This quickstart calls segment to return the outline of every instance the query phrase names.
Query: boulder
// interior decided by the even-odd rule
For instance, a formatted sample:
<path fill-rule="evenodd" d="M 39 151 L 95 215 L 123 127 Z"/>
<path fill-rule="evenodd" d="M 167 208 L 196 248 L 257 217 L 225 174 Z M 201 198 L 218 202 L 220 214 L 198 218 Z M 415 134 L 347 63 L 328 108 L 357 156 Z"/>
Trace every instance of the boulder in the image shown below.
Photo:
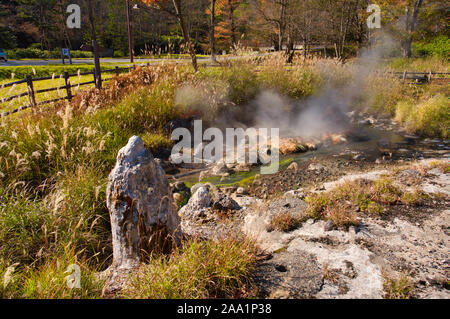
<path fill-rule="evenodd" d="M 109 210 L 111 222 L 113 250 L 113 267 L 120 269 L 129 269 L 137 267 L 142 261 L 142 252 L 147 252 L 151 249 L 149 241 L 155 233 L 172 235 L 175 240 L 179 240 L 179 226 L 180 222 L 168 181 L 162 168 L 155 161 L 151 153 L 145 148 L 143 140 L 136 135 L 129 139 L 128 144 L 119 151 L 116 164 L 109 176 L 107 190 L 107 206 Z"/>
<path fill-rule="evenodd" d="M 214 201 L 213 208 L 221 211 L 234 210 L 240 210 L 241 208 L 239 204 L 233 199 L 225 194 L 221 193 L 222 194 L 219 194 L 217 199 Z"/>
<path fill-rule="evenodd" d="M 181 208 L 178 214 L 184 219 L 196 219 L 200 216 L 203 216 L 206 209 L 212 207 L 213 201 L 208 188 L 205 186 L 200 186 L 195 192 L 190 199 L 186 205 Z"/>

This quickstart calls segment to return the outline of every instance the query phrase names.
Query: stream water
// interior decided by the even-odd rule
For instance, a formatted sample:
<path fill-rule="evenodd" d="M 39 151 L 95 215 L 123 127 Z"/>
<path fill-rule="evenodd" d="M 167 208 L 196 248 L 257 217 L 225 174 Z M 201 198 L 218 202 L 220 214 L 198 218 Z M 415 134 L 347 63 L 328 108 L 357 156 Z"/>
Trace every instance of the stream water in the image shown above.
<path fill-rule="evenodd" d="M 399 159 L 410 160 L 435 157 L 450 159 L 450 141 L 445 141 L 438 139 L 428 139 L 401 133 L 391 128 L 387 129 L 383 126 L 376 127 L 367 125 L 356 125 L 352 128 L 358 134 L 348 137 L 347 141 L 339 144 L 325 143 L 316 150 L 303 153 L 295 153 L 280 157 L 280 171 L 283 170 L 294 161 L 298 163 L 314 159 L 319 162 L 323 158 L 338 157 L 352 159 L 358 156 L 365 161 L 376 161 L 384 156 L 390 159 Z M 202 181 L 222 186 L 231 186 L 244 181 L 252 179 L 255 175 L 260 173 L 260 167 L 256 167 L 248 172 L 238 172 L 225 177 L 217 176 L 208 177 Z M 188 187 L 199 182 L 199 171 L 192 174 L 178 178 L 174 176 L 178 180 L 183 181 Z"/>

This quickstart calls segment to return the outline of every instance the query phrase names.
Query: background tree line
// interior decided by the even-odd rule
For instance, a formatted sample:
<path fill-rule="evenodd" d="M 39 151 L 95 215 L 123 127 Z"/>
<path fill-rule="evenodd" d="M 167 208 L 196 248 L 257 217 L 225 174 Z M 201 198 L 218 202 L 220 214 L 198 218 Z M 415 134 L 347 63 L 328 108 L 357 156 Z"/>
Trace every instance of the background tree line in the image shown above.
<path fill-rule="evenodd" d="M 131 4 L 134 50 L 136 54 L 181 53 L 189 41 L 193 52 L 208 54 L 225 51 L 230 52 L 239 46 L 285 50 L 288 55 L 297 47 L 305 47 L 304 55 L 318 46 L 326 46 L 322 53 L 341 57 L 370 42 L 378 33 L 367 29 L 366 20 L 369 15 L 366 10 L 370 2 L 381 5 L 383 30 L 387 30 L 402 44 L 404 56 L 410 55 L 412 41 L 428 42 L 439 36 L 448 46 L 447 1 L 406 0 L 238 0 L 132 0 Z M 128 51 L 126 7 L 126 0 L 8 0 L 0 3 L 0 47 L 6 49 L 35 47 L 44 50 L 53 50 L 60 47 L 68 47 L 75 50 L 92 39 L 88 9 L 91 4 L 93 8 L 93 21 L 96 39 L 102 47 L 113 49 L 118 56 L 126 55 Z M 66 8 L 71 2 L 81 6 L 82 29 L 68 29 L 66 25 Z"/>

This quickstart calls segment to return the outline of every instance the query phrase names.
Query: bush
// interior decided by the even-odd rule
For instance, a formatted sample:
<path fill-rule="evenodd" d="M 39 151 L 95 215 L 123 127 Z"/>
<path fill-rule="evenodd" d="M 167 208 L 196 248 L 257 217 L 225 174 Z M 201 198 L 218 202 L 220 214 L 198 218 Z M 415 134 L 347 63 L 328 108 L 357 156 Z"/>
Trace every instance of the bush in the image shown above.
<path fill-rule="evenodd" d="M 450 38 L 444 35 L 442 35 L 433 39 L 431 42 L 425 42 L 413 43 L 412 52 L 414 56 L 435 56 L 444 58 L 448 58 L 450 54 Z"/>
<path fill-rule="evenodd" d="M 42 50 L 39 43 L 35 43 L 28 48 L 18 48 L 10 50 L 6 50 L 6 52 L 8 59 L 61 59 L 61 51 L 58 49 L 50 51 L 48 50 Z M 75 50 L 71 50 L 71 58 L 90 58 L 93 56 L 92 52 L 86 51 Z"/>
<path fill-rule="evenodd" d="M 398 278 L 392 278 L 384 275 L 384 283 L 385 299 L 408 299 L 412 298 L 413 294 L 414 286 L 413 284 L 406 274 L 402 273 Z"/>
<path fill-rule="evenodd" d="M 113 54 L 113 57 L 118 58 L 126 56 L 126 55 L 123 51 L 119 50 L 115 50 Z"/>

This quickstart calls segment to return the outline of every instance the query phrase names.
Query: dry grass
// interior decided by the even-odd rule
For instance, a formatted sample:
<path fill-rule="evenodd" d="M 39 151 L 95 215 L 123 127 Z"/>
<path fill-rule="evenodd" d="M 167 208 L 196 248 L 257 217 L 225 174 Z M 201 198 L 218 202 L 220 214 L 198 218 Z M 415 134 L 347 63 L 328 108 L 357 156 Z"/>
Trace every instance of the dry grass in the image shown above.
<path fill-rule="evenodd" d="M 309 210 L 312 217 L 320 219 L 331 220 L 339 227 L 346 227 L 358 224 L 357 212 L 364 212 L 377 215 L 384 213 L 387 207 L 394 205 L 400 205 L 417 206 L 422 205 L 428 196 L 419 190 L 409 191 L 403 191 L 388 177 L 382 177 L 374 181 L 364 179 L 360 179 L 353 181 L 348 181 L 341 184 L 329 192 L 313 194 L 305 199 L 309 205 Z"/>
<path fill-rule="evenodd" d="M 395 278 L 384 275 L 384 283 L 385 299 L 410 299 L 413 297 L 414 285 L 412 281 L 408 277 L 406 274 L 402 273 L 399 277 Z"/>
<path fill-rule="evenodd" d="M 289 232 L 296 229 L 297 228 L 301 225 L 301 219 L 295 216 L 289 212 L 282 212 L 277 214 L 272 217 L 271 222 L 268 228 L 270 228 L 267 230 L 274 230 L 282 232 Z"/>

